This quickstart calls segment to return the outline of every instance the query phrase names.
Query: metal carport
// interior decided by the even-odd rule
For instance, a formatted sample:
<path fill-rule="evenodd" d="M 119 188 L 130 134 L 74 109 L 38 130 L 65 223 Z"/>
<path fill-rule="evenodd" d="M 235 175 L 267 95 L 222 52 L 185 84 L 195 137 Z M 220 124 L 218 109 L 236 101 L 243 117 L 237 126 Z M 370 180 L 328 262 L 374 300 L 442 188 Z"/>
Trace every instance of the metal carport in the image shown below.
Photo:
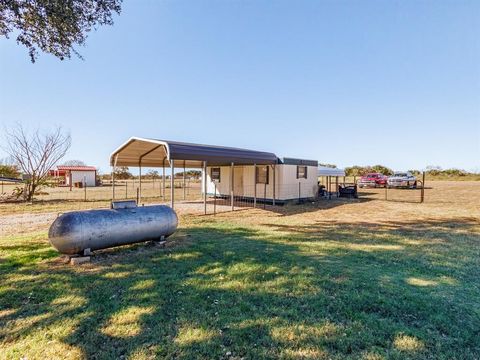
<path fill-rule="evenodd" d="M 184 168 L 202 168 L 206 180 L 206 174 L 207 164 L 211 166 L 231 166 L 231 171 L 233 175 L 234 165 L 270 165 L 275 166 L 279 161 L 276 155 L 272 153 L 238 148 L 180 142 L 136 137 L 132 137 L 111 154 L 110 159 L 110 164 L 112 167 L 112 199 L 115 199 L 114 171 L 116 166 L 138 166 L 140 183 L 139 197 L 141 198 L 141 172 L 142 166 L 147 167 L 161 167 L 163 170 L 163 196 L 165 199 L 165 167 L 170 167 L 172 175 L 170 179 L 171 183 L 171 207 L 174 208 L 174 172 L 175 166 L 180 166 Z M 205 180 L 204 202 L 205 214 L 207 203 L 207 194 L 206 187 L 207 181 Z M 231 202 L 233 211 L 233 176 L 232 181 Z M 184 182 L 185 180 L 185 170 L 184 172 Z M 272 181 L 275 182 L 275 176 Z"/>

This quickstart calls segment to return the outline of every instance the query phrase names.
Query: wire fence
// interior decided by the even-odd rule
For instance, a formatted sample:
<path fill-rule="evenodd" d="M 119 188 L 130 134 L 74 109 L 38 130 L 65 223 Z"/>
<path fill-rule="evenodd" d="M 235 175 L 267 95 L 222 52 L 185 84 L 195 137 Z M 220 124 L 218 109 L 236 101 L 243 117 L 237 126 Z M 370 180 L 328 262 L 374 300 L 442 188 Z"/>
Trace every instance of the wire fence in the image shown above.
<path fill-rule="evenodd" d="M 113 196 L 118 200 L 136 200 L 139 205 L 160 204 L 170 205 L 172 193 L 170 179 L 142 179 L 142 183 L 137 179 L 115 181 L 115 186 L 110 182 L 104 182 L 100 187 L 66 187 L 58 186 L 45 188 L 35 196 L 34 204 L 25 203 L 1 204 L 0 211 L 0 232 L 25 231 L 36 228 L 41 222 L 50 222 L 60 213 L 70 211 L 103 208 L 108 208 Z M 274 209 L 273 205 L 280 206 L 286 203 L 302 203 L 314 199 L 318 201 L 334 201 L 339 195 L 339 186 L 353 186 L 358 179 L 353 177 L 330 178 L 327 184 L 325 179 L 319 179 L 319 185 L 310 186 L 300 182 L 292 184 L 276 184 L 275 189 L 269 184 L 246 185 L 238 182 L 233 185 L 233 195 L 229 185 L 220 190 L 216 186 L 208 188 L 206 199 L 200 179 L 175 179 L 173 193 L 175 210 L 180 214 L 215 214 L 235 210 L 254 208 Z M 399 202 L 421 203 L 424 199 L 425 190 L 422 182 L 418 181 L 415 189 L 381 187 L 377 188 L 357 188 L 359 199 L 364 201 L 375 200 Z M 11 194 L 18 185 L 3 183 L 0 188 L 0 199 L 3 195 Z M 320 186 L 325 186 L 320 192 Z"/>
<path fill-rule="evenodd" d="M 158 203 L 170 203 L 172 195 L 170 179 L 163 180 L 159 179 L 142 179 L 141 184 L 137 178 L 132 180 L 117 180 L 114 187 L 111 182 L 104 182 L 101 186 L 91 187 L 76 187 L 56 186 L 43 188 L 35 197 L 35 201 L 47 203 L 62 202 L 72 203 L 72 209 L 88 208 L 93 203 L 109 203 L 112 199 L 119 200 L 127 199 L 136 200 L 139 204 Z M 257 204 L 273 204 L 273 197 L 276 204 L 282 204 L 287 201 L 299 202 L 318 197 L 319 192 L 329 199 L 339 197 L 339 186 L 354 186 L 358 181 L 359 177 L 334 177 L 327 179 L 323 176 L 314 187 L 299 182 L 294 184 L 276 184 L 275 189 L 271 185 L 263 184 L 252 185 L 234 184 L 233 193 L 233 207 L 253 207 Z M 417 188 L 357 187 L 358 198 L 374 200 L 381 200 L 405 202 L 422 202 L 424 198 L 424 187 L 422 181 L 417 181 Z M 173 196 L 175 202 L 196 202 L 203 201 L 204 197 L 201 180 L 195 179 L 175 179 Z M 209 188 L 207 196 L 207 205 L 218 206 L 222 209 L 232 205 L 232 199 L 231 188 L 221 190 L 215 186 Z M 18 184 L 1 183 L 0 198 L 12 193 Z"/>
<path fill-rule="evenodd" d="M 386 185 L 381 185 L 358 187 L 359 176 L 346 176 L 344 177 L 330 177 L 328 180 L 327 177 L 319 177 L 319 186 L 323 188 L 324 197 L 329 199 L 339 197 L 339 187 L 352 186 L 356 186 L 358 198 L 369 200 L 381 200 L 397 202 L 423 203 L 425 199 L 425 186 L 422 180 L 417 180 L 415 187 L 393 187 Z"/>

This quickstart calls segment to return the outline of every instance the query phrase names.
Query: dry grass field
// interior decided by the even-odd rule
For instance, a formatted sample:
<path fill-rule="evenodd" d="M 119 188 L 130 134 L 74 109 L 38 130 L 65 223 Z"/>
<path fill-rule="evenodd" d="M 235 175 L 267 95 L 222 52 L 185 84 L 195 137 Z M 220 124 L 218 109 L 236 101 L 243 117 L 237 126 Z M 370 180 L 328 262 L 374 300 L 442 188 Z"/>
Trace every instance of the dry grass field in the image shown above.
<path fill-rule="evenodd" d="M 359 200 L 324 200 L 314 203 L 262 209 L 247 209 L 204 216 L 199 214 L 203 207 L 192 203 L 178 204 L 181 225 L 164 249 L 151 244 L 139 244 L 98 252 L 91 263 L 76 267 L 65 264 L 59 254 L 48 244 L 47 229 L 57 213 L 74 209 L 107 206 L 107 199 L 86 202 L 50 200 L 27 205 L 0 204 L 0 359 L 149 359 L 153 358 L 256 359 L 265 358 L 350 359 L 480 359 L 480 182 L 429 182 L 424 204 L 414 203 L 417 197 L 411 193 L 392 192 L 392 201 L 382 201 L 382 189 L 370 190 Z M 158 202 L 159 198 L 149 197 L 145 203 Z"/>

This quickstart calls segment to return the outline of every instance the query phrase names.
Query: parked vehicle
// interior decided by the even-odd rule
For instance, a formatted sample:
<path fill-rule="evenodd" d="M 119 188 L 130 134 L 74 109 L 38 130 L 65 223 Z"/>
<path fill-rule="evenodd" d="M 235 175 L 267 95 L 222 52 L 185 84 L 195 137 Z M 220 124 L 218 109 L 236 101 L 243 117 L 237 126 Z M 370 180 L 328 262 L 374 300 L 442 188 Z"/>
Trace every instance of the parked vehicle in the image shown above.
<path fill-rule="evenodd" d="M 360 188 L 367 187 L 385 187 L 387 183 L 387 178 L 385 175 L 378 173 L 368 173 L 360 178 L 358 181 L 358 185 Z"/>
<path fill-rule="evenodd" d="M 397 187 L 416 188 L 417 186 L 417 180 L 415 176 L 411 173 L 409 172 L 395 172 L 393 176 L 388 177 L 387 183 L 388 187 Z"/>

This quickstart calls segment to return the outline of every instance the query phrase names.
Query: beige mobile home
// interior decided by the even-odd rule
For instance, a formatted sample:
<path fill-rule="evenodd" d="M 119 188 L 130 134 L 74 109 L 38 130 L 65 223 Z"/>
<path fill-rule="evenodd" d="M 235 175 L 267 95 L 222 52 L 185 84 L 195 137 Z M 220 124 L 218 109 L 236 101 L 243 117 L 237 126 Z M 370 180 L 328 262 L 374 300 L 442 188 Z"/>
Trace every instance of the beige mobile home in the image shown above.
<path fill-rule="evenodd" d="M 209 195 L 214 195 L 222 197 L 229 197 L 232 189 L 235 197 L 249 198 L 272 203 L 274 198 L 277 203 L 282 203 L 290 200 L 307 199 L 316 198 L 318 189 L 317 174 L 318 161 L 288 158 L 277 159 L 277 163 L 273 165 L 255 165 L 233 166 L 210 166 L 207 167 L 207 184 L 206 188 Z M 202 182 L 206 179 L 202 175 Z M 233 171 L 233 182 L 231 175 Z"/>

